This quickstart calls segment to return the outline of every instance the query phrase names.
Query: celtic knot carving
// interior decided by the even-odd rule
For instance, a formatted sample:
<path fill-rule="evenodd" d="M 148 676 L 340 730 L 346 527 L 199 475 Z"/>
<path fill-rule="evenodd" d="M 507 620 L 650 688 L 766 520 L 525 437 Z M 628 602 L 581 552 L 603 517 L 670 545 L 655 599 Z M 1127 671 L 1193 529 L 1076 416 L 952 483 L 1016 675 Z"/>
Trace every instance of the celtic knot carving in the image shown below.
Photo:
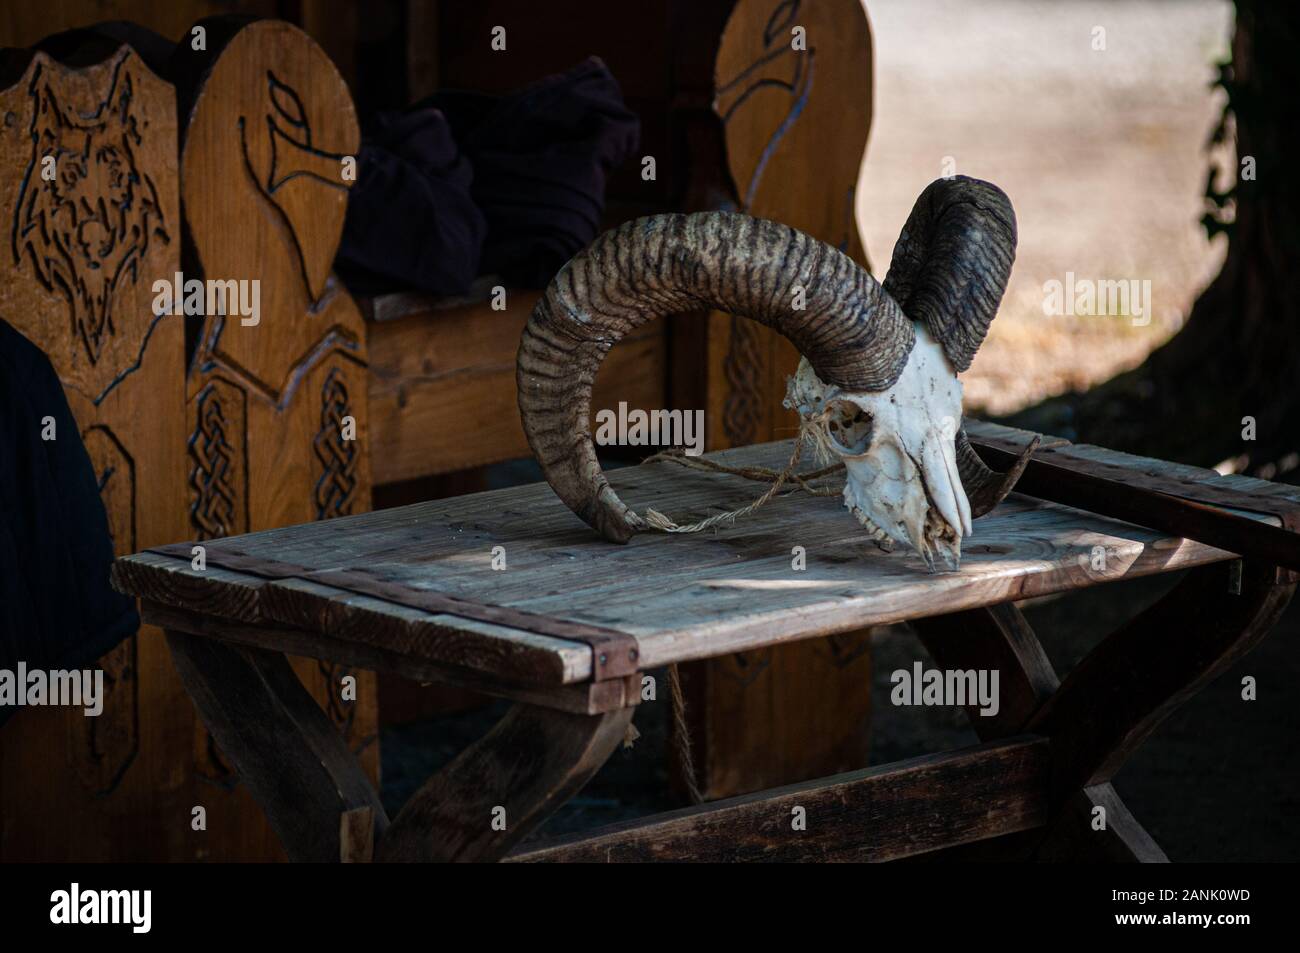
<path fill-rule="evenodd" d="M 352 416 L 350 399 L 345 381 L 336 367 L 329 374 L 323 386 L 320 428 L 313 442 L 314 451 L 323 468 L 315 487 L 316 519 L 324 519 L 350 514 L 353 508 L 358 480 L 358 454 L 355 439 L 345 439 L 345 418 Z"/>
<path fill-rule="evenodd" d="M 338 368 L 333 368 L 322 387 L 320 428 L 313 442 L 314 451 L 322 467 L 315 489 L 317 519 L 326 519 L 351 513 L 358 481 L 358 455 L 355 439 L 345 439 L 345 419 L 352 416 L 350 399 L 346 383 Z M 335 662 L 319 661 L 319 670 L 326 682 L 325 711 L 349 743 L 353 740 L 355 705 L 343 701 L 340 689 L 343 678 L 354 674 L 350 667 Z"/>
<path fill-rule="evenodd" d="M 189 452 L 193 465 L 190 472 L 189 481 L 193 491 L 190 515 L 197 539 L 214 539 L 238 532 L 234 448 L 229 434 L 232 428 L 218 390 L 208 386 L 197 401 L 196 427 L 188 442 Z"/>

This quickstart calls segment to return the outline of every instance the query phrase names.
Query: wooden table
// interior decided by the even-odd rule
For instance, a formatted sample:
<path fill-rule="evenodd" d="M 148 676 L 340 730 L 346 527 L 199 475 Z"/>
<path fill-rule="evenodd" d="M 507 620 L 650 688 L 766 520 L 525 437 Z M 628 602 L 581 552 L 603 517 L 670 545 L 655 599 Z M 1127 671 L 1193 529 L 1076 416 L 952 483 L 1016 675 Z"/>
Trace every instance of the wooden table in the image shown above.
<path fill-rule="evenodd" d="M 113 570 L 117 587 L 141 598 L 144 619 L 163 627 L 182 679 L 215 738 L 264 808 L 291 858 L 384 860 L 893 859 L 946 849 L 997 856 L 1164 858 L 1108 784 L 1125 759 L 1169 712 L 1261 639 L 1291 597 L 1295 577 L 1286 570 L 1183 538 L 1016 494 L 977 524 L 959 571 L 928 575 L 914 554 L 879 552 L 834 498 L 788 495 L 725 530 L 693 536 L 640 535 L 624 547 L 602 542 L 541 483 L 208 542 L 205 569 L 194 569 L 189 545 L 122 558 Z M 998 669 L 1001 705 L 995 718 L 971 715 L 980 745 L 690 808 L 510 853 L 522 839 L 585 784 L 621 742 L 641 700 L 643 672 L 667 665 L 908 619 L 941 669 Z M 293 676 L 284 653 L 471 687 L 518 702 L 495 728 L 428 781 L 390 822 L 371 784 L 329 720 Z M 1060 682 L 1014 601 L 1184 568 L 1192 571 L 1164 598 L 1106 639 Z M 737 507 L 757 495 L 754 482 L 660 463 L 612 471 L 611 482 L 638 513 L 651 506 L 676 518 Z M 1296 489 L 1082 447 L 1067 447 L 1073 456 L 1203 489 L 1261 501 L 1251 519 L 1276 526 L 1287 521 L 1263 512 L 1300 501 Z M 780 467 L 789 455 L 788 441 L 715 454 L 724 462 Z M 1028 438 L 1020 432 L 978 424 L 971 437 L 1012 448 Z M 1093 831 L 1096 807 L 1106 808 L 1106 830 Z M 795 569 L 794 547 L 804 547 L 807 568 Z M 665 685 L 652 704 L 669 704 Z M 807 828 L 791 823 L 801 807 Z"/>

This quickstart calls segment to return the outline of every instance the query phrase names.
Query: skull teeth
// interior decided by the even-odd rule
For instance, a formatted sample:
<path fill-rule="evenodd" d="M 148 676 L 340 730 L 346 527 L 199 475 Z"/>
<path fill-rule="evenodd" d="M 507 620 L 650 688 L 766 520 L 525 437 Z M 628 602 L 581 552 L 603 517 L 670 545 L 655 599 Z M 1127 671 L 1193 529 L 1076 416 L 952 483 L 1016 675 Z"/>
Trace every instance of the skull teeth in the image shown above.
<path fill-rule="evenodd" d="M 872 538 L 878 543 L 882 544 L 882 549 L 886 546 L 892 546 L 893 541 L 889 534 L 872 521 L 860 508 L 853 506 L 851 511 Z"/>

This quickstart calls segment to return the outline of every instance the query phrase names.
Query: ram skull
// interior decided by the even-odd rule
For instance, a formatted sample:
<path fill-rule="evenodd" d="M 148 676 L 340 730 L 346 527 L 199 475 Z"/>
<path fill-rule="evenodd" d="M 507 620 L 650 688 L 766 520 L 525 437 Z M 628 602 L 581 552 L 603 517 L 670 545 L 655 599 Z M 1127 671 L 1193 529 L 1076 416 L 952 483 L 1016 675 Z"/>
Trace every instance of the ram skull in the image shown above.
<path fill-rule="evenodd" d="M 620 500 L 606 480 L 597 460 L 589 426 L 592 384 L 603 357 L 626 333 L 657 315 L 718 310 L 755 319 L 787 336 L 804 356 L 785 399 L 825 449 L 843 459 L 847 472 L 844 504 L 878 543 L 911 545 L 933 572 L 939 559 L 952 570 L 959 566 L 962 538 L 972 533 L 972 521 L 990 510 L 1010 491 L 1034 448 L 1030 447 L 1007 473 L 994 473 L 974 453 L 961 426 L 961 385 L 956 374 L 968 368 L 1001 301 L 1015 252 L 1015 217 L 1005 194 L 987 182 L 956 177 L 935 181 L 920 195 L 900 237 L 883 287 L 843 253 L 786 225 L 729 212 L 650 216 L 605 233 L 562 268 L 537 304 L 521 339 L 517 365 L 518 398 L 525 433 L 549 484 L 567 505 L 607 539 L 623 543 L 647 524 Z"/>
<path fill-rule="evenodd" d="M 971 533 L 972 512 L 957 467 L 954 438 L 961 412 L 961 385 L 940 349 L 923 328 L 917 328 L 917 340 L 898 380 L 887 391 L 854 393 L 821 382 L 805 357 L 789 384 L 785 406 L 797 410 L 805 421 L 818 421 L 821 448 L 841 458 L 847 471 L 843 497 L 845 505 L 883 549 L 892 549 L 894 543 L 910 545 L 934 572 L 937 556 L 954 571 L 959 566 L 961 539 Z"/>

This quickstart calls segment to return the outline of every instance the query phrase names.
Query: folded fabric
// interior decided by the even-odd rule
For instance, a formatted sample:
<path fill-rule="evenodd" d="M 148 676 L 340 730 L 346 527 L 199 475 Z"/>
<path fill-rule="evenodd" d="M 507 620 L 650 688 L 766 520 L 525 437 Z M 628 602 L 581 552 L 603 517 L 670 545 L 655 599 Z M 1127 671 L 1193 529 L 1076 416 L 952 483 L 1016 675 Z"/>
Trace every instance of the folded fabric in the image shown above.
<path fill-rule="evenodd" d="M 345 228 L 334 267 L 354 294 L 376 294 L 392 290 L 419 289 L 438 295 L 463 295 L 479 272 L 480 254 L 488 226 L 471 195 L 472 169 L 454 141 L 449 124 L 437 108 L 423 105 L 398 113 L 383 113 L 376 117 L 358 156 L 357 179 L 350 191 Z"/>
<path fill-rule="evenodd" d="M 430 99 L 446 116 L 456 139 L 475 170 L 471 195 L 486 217 L 488 229 L 481 266 L 483 272 L 500 274 L 509 284 L 542 288 L 570 257 L 593 240 L 600 229 L 608 174 L 634 154 L 639 144 L 640 119 L 626 107 L 618 83 L 601 60 L 593 56 L 571 70 L 540 81 L 515 94 L 500 98 L 477 93 L 446 91 Z"/>
<path fill-rule="evenodd" d="M 6 322 L 0 319 L 0 669 L 15 672 L 21 660 L 29 670 L 78 669 L 89 665 L 139 628 L 134 602 L 113 590 L 108 580 L 114 550 L 95 472 L 56 374 L 45 354 Z M 17 708 L 0 705 L 0 726 Z"/>
<path fill-rule="evenodd" d="M 594 238 L 600 228 L 607 174 L 634 153 L 639 141 L 639 120 L 625 105 L 617 82 L 599 59 L 592 57 L 568 72 L 549 77 L 509 96 L 443 91 L 401 112 L 377 115 L 364 139 L 336 268 L 352 290 L 366 295 L 413 288 L 444 296 L 464 295 L 477 275 L 491 273 L 516 286 L 542 287 L 565 261 Z"/>

